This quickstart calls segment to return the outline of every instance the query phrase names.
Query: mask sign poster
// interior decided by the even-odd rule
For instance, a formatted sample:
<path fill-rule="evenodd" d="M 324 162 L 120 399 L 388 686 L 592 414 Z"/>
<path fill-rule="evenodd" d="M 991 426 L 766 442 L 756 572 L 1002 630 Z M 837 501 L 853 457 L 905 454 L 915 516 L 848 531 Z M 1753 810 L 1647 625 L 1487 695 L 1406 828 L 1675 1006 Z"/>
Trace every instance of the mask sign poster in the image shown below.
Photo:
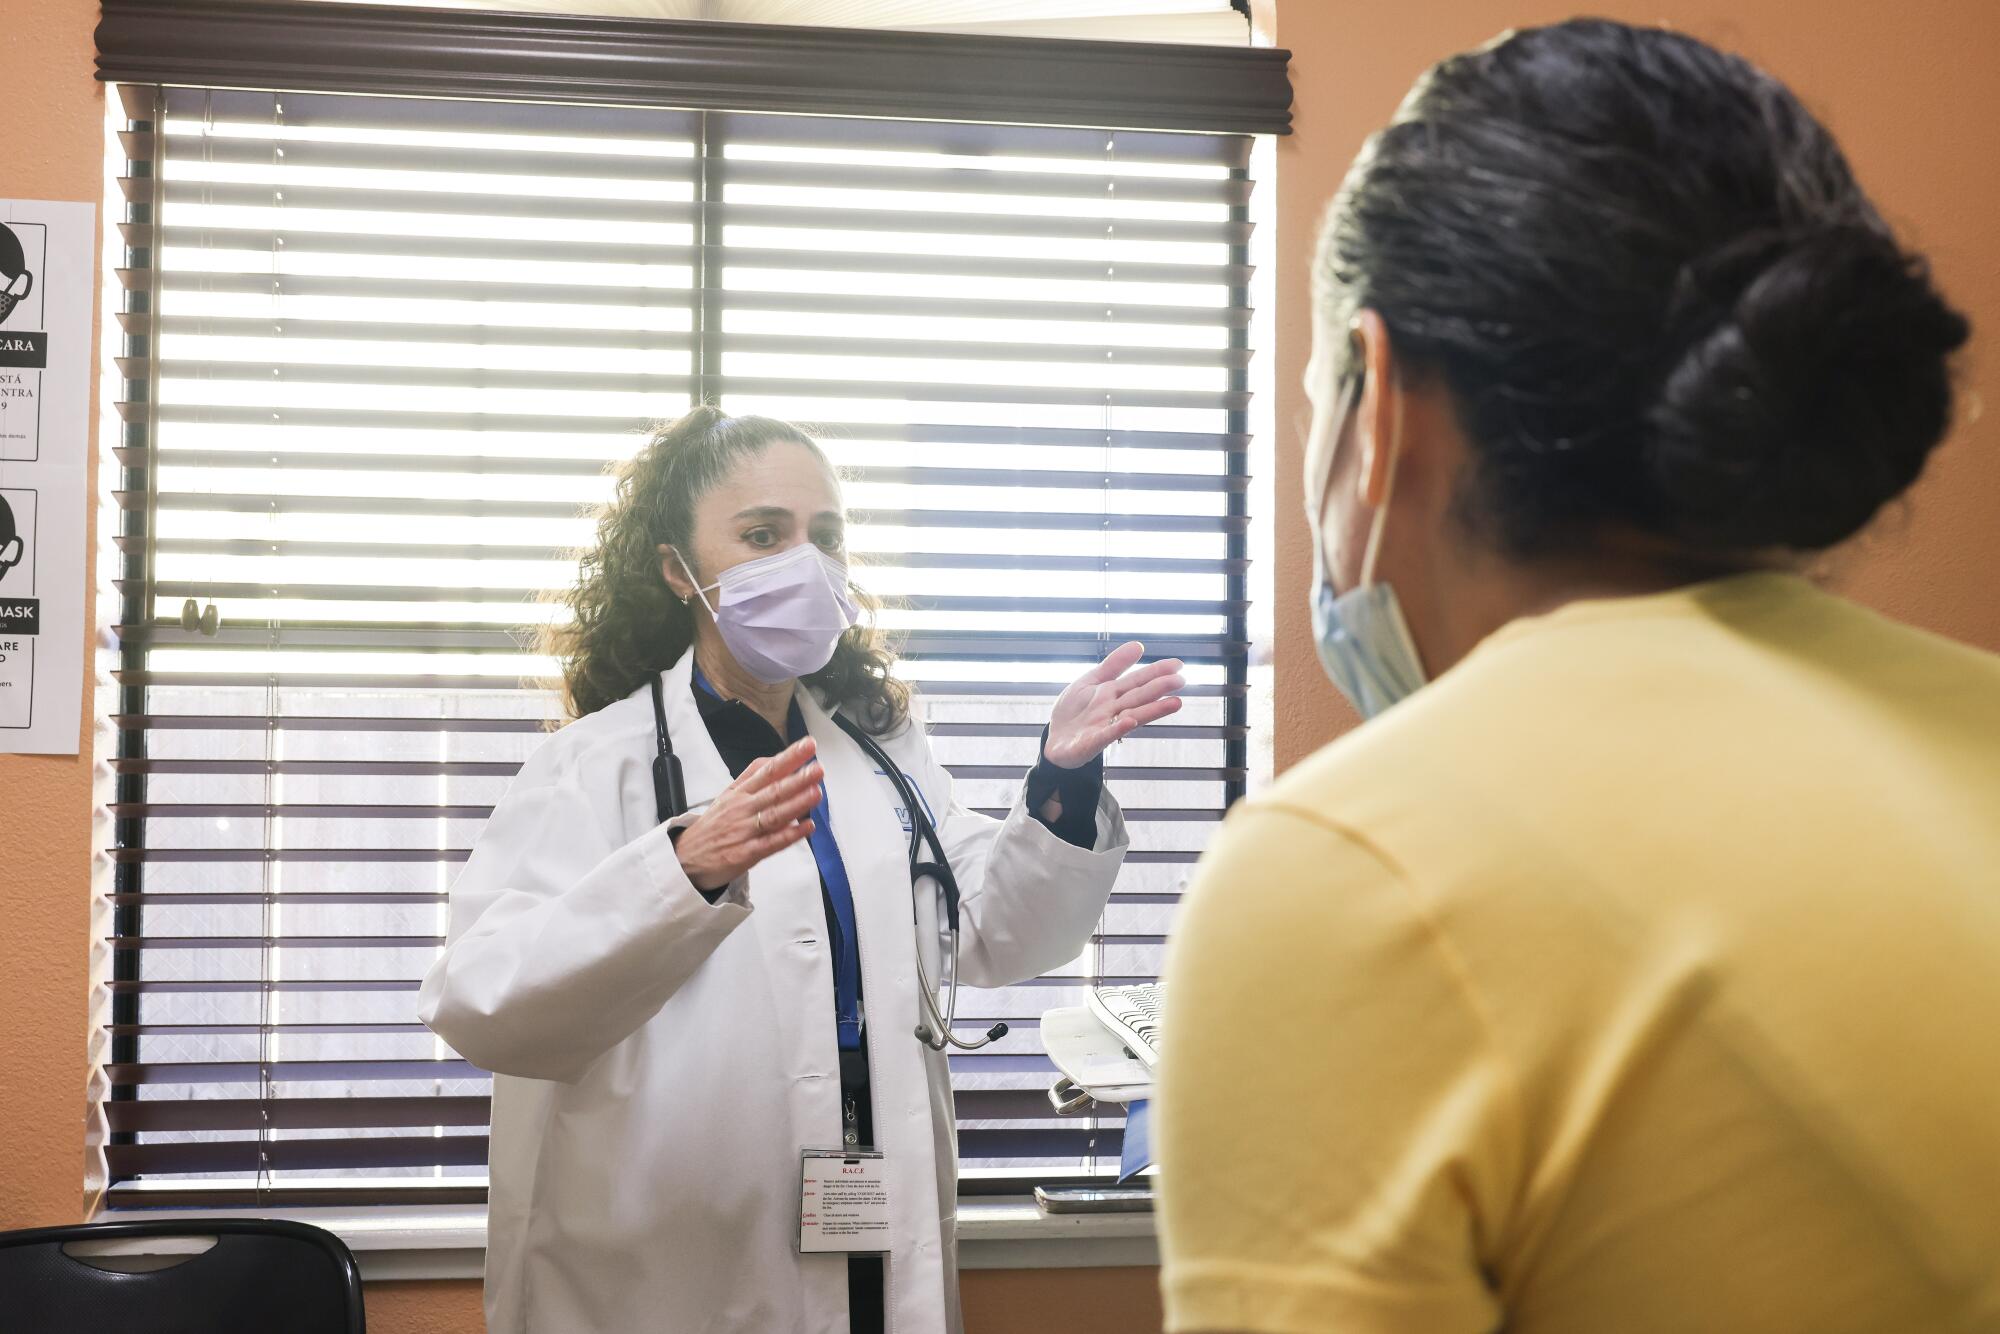
<path fill-rule="evenodd" d="M 88 408 L 95 219 L 93 204 L 0 199 L 0 752 L 72 754 L 78 750 L 83 682 L 83 628 Z"/>

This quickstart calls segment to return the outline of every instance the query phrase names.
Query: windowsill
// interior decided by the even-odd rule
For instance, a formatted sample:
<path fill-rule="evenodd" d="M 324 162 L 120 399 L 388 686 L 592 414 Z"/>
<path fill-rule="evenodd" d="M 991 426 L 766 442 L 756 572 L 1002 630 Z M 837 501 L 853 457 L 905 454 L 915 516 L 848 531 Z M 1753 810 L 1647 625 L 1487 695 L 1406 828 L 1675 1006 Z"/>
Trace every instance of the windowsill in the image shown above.
<path fill-rule="evenodd" d="M 98 1221 L 275 1217 L 307 1222 L 337 1234 L 355 1254 L 365 1281 L 477 1279 L 482 1275 L 486 1236 L 486 1210 L 480 1205 L 437 1207 L 390 1206 L 361 1209 L 332 1208 L 109 1210 Z M 958 1216 L 960 1269 L 1084 1268 L 1158 1265 L 1153 1216 L 1149 1213 L 1044 1215 L 1030 1196 L 961 1200 Z M 134 1242 L 127 1254 L 147 1254 L 144 1242 Z"/>

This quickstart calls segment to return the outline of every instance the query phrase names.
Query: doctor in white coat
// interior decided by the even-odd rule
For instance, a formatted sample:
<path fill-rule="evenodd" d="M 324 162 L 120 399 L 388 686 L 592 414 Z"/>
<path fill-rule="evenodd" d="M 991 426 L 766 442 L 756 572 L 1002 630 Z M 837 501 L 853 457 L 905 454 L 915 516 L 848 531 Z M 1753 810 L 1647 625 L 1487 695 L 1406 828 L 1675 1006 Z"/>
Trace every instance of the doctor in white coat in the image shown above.
<path fill-rule="evenodd" d="M 903 805 L 888 777 L 832 716 L 842 713 L 882 746 L 933 816 L 961 894 L 959 978 L 970 986 L 1010 985 L 1062 964 L 1083 949 L 1104 907 L 1128 842 L 1121 813 L 1101 784 L 1101 751 L 1112 741 L 1178 708 L 1179 663 L 1138 665 L 1139 645 L 1124 645 L 1058 697 L 1035 771 L 1002 821 L 962 808 L 871 625 L 855 624 L 837 479 L 811 438 L 782 423 L 700 409 L 662 431 L 625 469 L 569 602 L 575 616 L 552 634 L 573 718 L 524 764 L 451 891 L 449 944 L 422 984 L 421 1017 L 465 1058 L 495 1073 L 486 1299 L 491 1334 L 856 1334 L 955 1331 L 955 1130 L 947 1060 L 913 1033 L 925 1020 L 918 973 L 936 981 L 949 956 L 934 881 L 912 882 Z M 859 1140 L 883 1151 L 891 1225 L 883 1259 L 798 1254 L 801 1154 Z M 656 784 L 655 681 L 686 808 Z"/>

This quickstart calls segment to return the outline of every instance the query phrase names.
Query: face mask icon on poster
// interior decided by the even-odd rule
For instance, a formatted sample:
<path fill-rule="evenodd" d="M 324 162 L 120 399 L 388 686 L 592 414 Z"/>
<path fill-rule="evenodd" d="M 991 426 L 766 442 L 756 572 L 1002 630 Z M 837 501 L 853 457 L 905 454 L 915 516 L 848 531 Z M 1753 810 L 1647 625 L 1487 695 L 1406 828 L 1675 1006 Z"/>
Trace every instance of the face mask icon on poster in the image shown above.
<path fill-rule="evenodd" d="M 0 323 L 4 323 L 16 305 L 30 294 L 33 288 L 34 275 L 27 269 L 25 252 L 18 237 L 10 228 L 0 223 L 0 284 Z"/>
<path fill-rule="evenodd" d="M 8 571 L 23 560 L 26 553 L 25 542 L 18 530 L 15 517 L 4 497 L 0 497 L 0 578 L 4 578 Z"/>

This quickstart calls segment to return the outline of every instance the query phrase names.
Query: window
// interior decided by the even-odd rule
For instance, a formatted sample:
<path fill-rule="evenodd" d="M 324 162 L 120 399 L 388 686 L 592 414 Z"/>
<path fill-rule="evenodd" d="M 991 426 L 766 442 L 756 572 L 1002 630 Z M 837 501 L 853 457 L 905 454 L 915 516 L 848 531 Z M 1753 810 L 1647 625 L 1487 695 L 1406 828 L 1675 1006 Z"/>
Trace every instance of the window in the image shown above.
<path fill-rule="evenodd" d="M 1183 877 L 1245 776 L 1248 139 L 1231 135 L 172 88 L 128 88 L 127 336 L 117 779 L 109 1127 L 114 1199 L 153 1202 L 483 1198 L 488 1080 L 416 1023 L 415 987 L 443 940 L 451 875 L 556 707 L 520 627 L 563 612 L 536 594 L 568 583 L 611 463 L 697 399 L 808 423 L 846 474 L 859 581 L 881 595 L 964 801 L 998 813 L 1013 800 L 1053 694 L 1086 663 L 1130 636 L 1191 663 L 1187 708 L 1113 750 L 1108 776 L 1132 823 L 1135 845 L 1094 943 L 1059 974 L 961 998 L 961 1017 L 1014 1027 L 992 1050 L 952 1056 L 968 1185 L 1111 1170 L 1118 1160 L 1118 1121 L 1054 1118 L 1036 1020 L 1092 980 L 1151 978 Z"/>

